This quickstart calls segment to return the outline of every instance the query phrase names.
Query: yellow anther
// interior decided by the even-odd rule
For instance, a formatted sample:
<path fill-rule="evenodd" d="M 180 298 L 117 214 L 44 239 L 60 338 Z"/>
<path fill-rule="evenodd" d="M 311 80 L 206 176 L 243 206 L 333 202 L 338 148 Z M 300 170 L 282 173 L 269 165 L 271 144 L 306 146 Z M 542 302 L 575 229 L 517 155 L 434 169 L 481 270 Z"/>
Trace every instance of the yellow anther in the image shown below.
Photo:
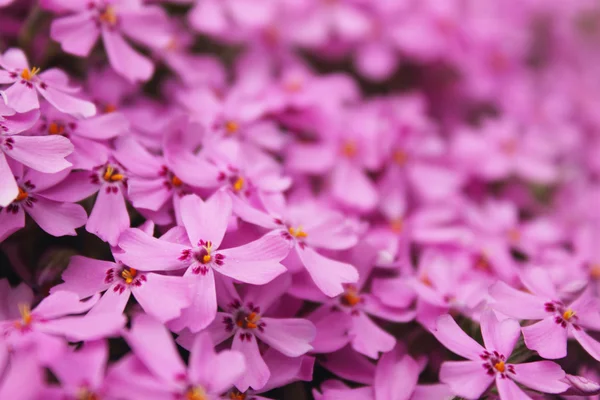
<path fill-rule="evenodd" d="M 404 166 L 407 162 L 408 158 L 408 154 L 403 150 L 400 149 L 393 152 L 392 158 L 395 163 L 400 166 Z"/>
<path fill-rule="evenodd" d="M 302 226 L 298 226 L 297 228 L 290 227 L 289 226 L 288 231 L 293 237 L 298 238 L 305 238 L 309 235 L 307 233 L 303 231 Z"/>
<path fill-rule="evenodd" d="M 18 194 L 15 199 L 14 201 L 18 201 L 17 202 L 25 200 L 30 195 L 25 190 L 20 187 L 18 189 Z"/>
<path fill-rule="evenodd" d="M 208 399 L 207 395 L 205 391 L 202 387 L 196 386 L 191 388 L 186 392 L 185 397 L 186 400 L 206 400 Z"/>
<path fill-rule="evenodd" d="M 353 141 L 346 141 L 342 146 L 341 150 L 342 154 L 346 157 L 351 158 L 355 157 L 358 151 L 358 147 L 356 143 Z"/>
<path fill-rule="evenodd" d="M 27 81 L 30 81 L 34 76 L 40 72 L 40 68 L 36 67 L 32 67 L 31 70 L 27 68 L 23 69 L 20 76 L 21 76 L 21 78 Z"/>
<path fill-rule="evenodd" d="M 100 21 L 110 25 L 116 25 L 117 21 L 117 15 L 115 9 L 111 6 L 107 6 L 104 10 L 99 16 Z"/>
<path fill-rule="evenodd" d="M 225 124 L 225 129 L 228 134 L 232 134 L 237 132 L 239 129 L 239 125 L 237 122 L 233 121 L 227 121 Z"/>
<path fill-rule="evenodd" d="M 233 184 L 233 190 L 236 192 L 238 192 L 242 190 L 244 186 L 244 183 L 245 181 L 243 177 L 238 177 Z"/>
<path fill-rule="evenodd" d="M 401 233 L 403 229 L 404 225 L 404 222 L 401 216 L 390 221 L 390 229 L 395 233 Z"/>
<path fill-rule="evenodd" d="M 495 364 L 494 365 L 495 369 L 502 373 L 505 372 L 506 368 L 504 361 L 500 361 Z"/>
<path fill-rule="evenodd" d="M 131 284 L 137 275 L 137 270 L 133 268 L 124 268 L 121 273 L 121 277 L 124 279 L 126 284 Z"/>
<path fill-rule="evenodd" d="M 575 315 L 575 311 L 574 311 L 570 308 L 565 311 L 564 312 L 562 316 L 564 320 L 568 320 L 567 321 Z"/>
<path fill-rule="evenodd" d="M 183 185 L 183 181 L 179 178 L 177 176 L 173 175 L 171 179 L 171 183 L 176 187 L 179 187 Z"/>

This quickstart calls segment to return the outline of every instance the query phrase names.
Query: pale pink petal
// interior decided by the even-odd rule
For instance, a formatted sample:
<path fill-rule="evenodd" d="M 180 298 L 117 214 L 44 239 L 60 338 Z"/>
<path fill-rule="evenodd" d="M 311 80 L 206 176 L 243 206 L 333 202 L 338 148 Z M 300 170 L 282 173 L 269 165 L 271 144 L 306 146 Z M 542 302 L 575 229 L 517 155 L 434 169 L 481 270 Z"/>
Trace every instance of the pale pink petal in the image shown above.
<path fill-rule="evenodd" d="M 480 360 L 480 355 L 484 352 L 484 348 L 462 330 L 450 315 L 442 315 L 437 319 L 436 329 L 433 333 L 436 338 L 447 348 L 456 354 L 471 360 Z"/>
<path fill-rule="evenodd" d="M 191 333 L 196 333 L 205 328 L 213 322 L 217 314 L 217 297 L 215 285 L 215 278 L 212 269 L 208 268 L 206 274 L 194 275 L 189 268 L 184 275 L 193 279 L 192 287 L 191 300 L 187 307 L 182 310 L 180 317 L 172 321 L 169 325 L 170 330 L 180 331 L 187 327 Z"/>
<path fill-rule="evenodd" d="M 17 196 L 19 192 L 17 184 L 12 171 L 3 153 L 0 150 L 0 180 L 2 184 L 0 188 L 0 207 L 4 207 L 10 204 Z"/>
<path fill-rule="evenodd" d="M 21 352 L 11 356 L 11 362 L 7 365 L 3 374 L 3 378 L 0 384 L 0 398 L 5 399 L 34 399 L 38 398 L 39 391 L 43 386 L 43 371 L 35 354 Z"/>
<path fill-rule="evenodd" d="M 362 387 L 353 389 L 347 388 L 341 388 L 323 389 L 323 393 L 321 397 L 316 397 L 316 394 L 314 394 L 317 400 L 372 400 L 376 399 L 372 387 Z"/>
<path fill-rule="evenodd" d="M 204 202 L 197 195 L 188 195 L 181 199 L 180 210 L 190 241 L 193 245 L 197 245 L 200 240 L 208 241 L 212 242 L 213 249 L 218 249 L 224 236 L 232 210 L 232 203 L 228 194 L 223 191 L 219 191 Z"/>
<path fill-rule="evenodd" d="M 447 361 L 442 364 L 440 371 L 440 381 L 448 385 L 454 394 L 472 400 L 477 400 L 492 383 L 494 381 L 494 377 L 487 374 L 480 361 Z"/>
<path fill-rule="evenodd" d="M 162 8 L 157 6 L 148 6 L 140 8 L 136 8 L 130 12 L 122 11 L 119 15 L 122 22 L 121 29 L 124 34 L 135 41 L 154 48 L 163 48 L 168 45 L 172 37 L 172 33 L 170 29 L 168 16 Z"/>
<path fill-rule="evenodd" d="M 354 283 L 358 281 L 359 275 L 355 267 L 349 264 L 328 258 L 320 254 L 308 246 L 304 247 L 296 246 L 296 251 L 300 259 L 315 283 L 323 293 L 330 297 L 334 297 L 344 292 L 343 283 Z"/>
<path fill-rule="evenodd" d="M 165 276 L 153 273 L 145 274 L 146 280 L 139 286 L 132 286 L 132 293 L 145 312 L 164 323 L 180 315 L 183 308 L 187 307 L 191 302 L 191 295 L 192 283 L 187 277 Z"/>
<path fill-rule="evenodd" d="M 264 354 L 263 359 L 268 366 L 271 373 L 269 381 L 261 390 L 263 393 L 275 388 L 287 385 L 292 382 L 300 380 L 308 382 L 312 381 L 315 358 L 308 356 L 297 357 L 291 358 L 286 356 L 275 350 L 267 350 Z"/>
<path fill-rule="evenodd" d="M 231 387 L 235 381 L 239 379 L 246 370 L 246 363 L 243 355 L 238 352 L 225 350 L 215 355 L 214 346 L 209 336 L 203 333 L 196 336 L 190 353 L 189 370 L 188 376 L 193 382 L 201 385 L 211 393 L 222 393 Z"/>
<path fill-rule="evenodd" d="M 352 348 L 358 352 L 376 360 L 379 356 L 379 352 L 385 353 L 393 349 L 396 343 L 395 338 L 372 321 L 366 314 L 359 312 L 358 315 L 352 316 L 353 326 L 349 333 L 351 340 Z"/>
<path fill-rule="evenodd" d="M 353 350 L 350 346 L 346 347 L 333 353 L 329 354 L 324 359 L 320 360 L 321 364 L 336 375 L 344 379 L 368 385 L 372 385 L 374 382 L 375 370 L 375 365 L 367 358 Z"/>
<path fill-rule="evenodd" d="M 369 211 L 376 207 L 378 199 L 378 194 L 374 184 L 368 177 L 365 172 L 359 169 L 359 167 L 345 160 L 341 160 L 335 167 L 332 174 L 332 193 L 339 202 L 362 211 Z"/>
<path fill-rule="evenodd" d="M 87 315 L 102 314 L 111 313 L 119 315 L 123 313 L 131 295 L 131 291 L 129 286 L 125 285 L 121 282 L 115 282 L 106 290 L 100 299 L 88 313 Z"/>
<path fill-rule="evenodd" d="M 565 373 L 558 364 L 548 361 L 535 362 L 520 364 L 514 364 L 515 375 L 511 375 L 511 378 L 529 388 L 546 393 L 561 393 L 569 388 L 569 384 L 562 381 L 565 377 Z"/>
<path fill-rule="evenodd" d="M 41 325 L 38 329 L 46 333 L 64 335 L 69 341 L 84 341 L 100 339 L 118 335 L 126 323 L 126 317 L 118 313 L 105 313 L 91 314 L 81 317 L 66 317 L 59 319 L 49 321 Z"/>
<path fill-rule="evenodd" d="M 343 312 L 331 312 L 329 306 L 323 306 L 308 317 L 315 325 L 316 329 L 316 335 L 311 344 L 314 349 L 313 353 L 331 353 L 340 349 L 350 342 L 351 338 L 348 332 L 352 329 L 353 323 L 351 316 Z"/>
<path fill-rule="evenodd" d="M 370 79 L 377 81 L 383 80 L 389 77 L 397 67 L 399 59 L 392 46 L 382 41 L 372 41 L 359 47 L 358 52 L 355 57 L 355 62 L 358 69 L 363 75 Z"/>
<path fill-rule="evenodd" d="M 123 113 L 117 112 L 112 112 L 110 113 L 97 116 L 92 118 L 81 120 L 77 122 L 77 135 L 88 138 L 98 140 L 108 139 L 119 136 L 127 132 L 129 127 L 129 122 Z"/>
<path fill-rule="evenodd" d="M 0 242 L 4 241 L 8 237 L 25 226 L 25 214 L 22 208 L 20 206 L 15 214 L 11 212 L 5 208 L 0 211 Z"/>
<path fill-rule="evenodd" d="M 66 236 L 64 235 L 74 236 L 78 233 L 74 230 L 84 225 L 87 219 L 87 215 L 84 208 L 78 204 L 62 203 L 46 199 L 40 196 L 35 196 L 36 202 L 30 207 L 26 207 L 26 211 L 41 228 L 52 236 Z"/>
<path fill-rule="evenodd" d="M 499 321 L 493 311 L 487 310 L 482 313 L 480 322 L 482 335 L 486 349 L 490 351 L 497 351 L 508 358 L 512 352 L 517 340 L 520 336 L 521 328 L 517 320 L 509 319 Z"/>
<path fill-rule="evenodd" d="M 550 359 L 556 359 L 565 357 L 567 353 L 567 329 L 558 324 L 554 321 L 554 317 L 548 317 L 532 325 L 522 328 L 525 343 L 528 348 L 537 351 L 542 357 Z"/>
<path fill-rule="evenodd" d="M 39 101 L 37 92 L 33 85 L 30 87 L 20 82 L 15 83 L 7 89 L 0 92 L 6 104 L 11 108 L 20 113 L 24 113 L 39 108 Z"/>
<path fill-rule="evenodd" d="M 527 289 L 532 293 L 547 300 L 553 300 L 558 298 L 558 295 L 556 291 L 555 286 L 548 271 L 542 268 L 536 267 L 527 269 L 521 274 L 521 280 Z"/>
<path fill-rule="evenodd" d="M 272 232 L 267 234 L 256 240 L 247 244 L 234 248 L 218 251 L 224 256 L 223 265 L 214 267 L 218 272 L 222 274 L 243 282 L 254 284 L 264 284 L 269 282 L 286 271 L 286 268 L 279 262 L 286 257 L 289 252 L 289 242 L 282 237 L 278 232 Z"/>
<path fill-rule="evenodd" d="M 411 400 L 419 400 L 442 399 L 453 399 L 454 397 L 450 389 L 447 385 L 443 384 L 428 384 L 426 385 L 417 385 L 411 397 Z"/>
<path fill-rule="evenodd" d="M 328 171 L 335 165 L 336 159 L 336 152 L 331 146 L 325 145 L 320 145 L 296 144 L 288 149 L 286 160 L 286 165 L 294 171 L 315 174 L 322 174 Z M 310 163 L 306 161 L 310 159 Z"/>
<path fill-rule="evenodd" d="M 265 317 L 260 320 L 265 323 L 264 331 L 256 331 L 256 335 L 264 342 L 268 344 L 273 348 L 290 357 L 297 357 L 306 353 L 312 349 L 310 342 L 315 338 L 316 330 L 312 322 L 304 319 L 298 319 L 294 318 L 286 319 L 278 319 Z"/>
<path fill-rule="evenodd" d="M 174 270 L 186 268 L 189 264 L 189 261 L 181 260 L 182 252 L 188 248 L 187 246 L 155 238 L 138 229 L 126 229 L 121 235 L 119 241 L 119 246 L 124 252 L 119 254 L 118 258 L 125 264 L 136 269 L 145 271 L 166 270 Z"/>
<path fill-rule="evenodd" d="M 85 384 L 89 385 L 93 389 L 100 389 L 104 377 L 106 364 L 108 360 L 108 347 L 107 342 L 101 340 L 85 342 L 77 351 L 72 351 L 68 352 L 58 359 L 51 363 L 51 368 L 62 384 L 66 386 L 81 386 Z"/>
<path fill-rule="evenodd" d="M 366 313 L 388 321 L 399 322 L 407 322 L 415 318 L 415 311 L 411 309 L 392 307 L 385 305 L 375 297 L 369 294 L 361 294 L 362 304 L 362 310 Z"/>
<path fill-rule="evenodd" d="M 33 110 L 28 112 L 24 113 L 17 114 L 6 117 L 2 123 L 8 130 L 7 132 L 13 134 L 20 133 L 29 129 L 35 125 L 38 120 L 40 116 L 40 110 Z M 0 108 L 4 105 L 0 102 Z"/>
<path fill-rule="evenodd" d="M 108 29 L 102 29 L 102 36 L 104 45 L 110 64 L 114 69 L 118 73 L 132 82 L 141 81 L 148 81 L 154 72 L 154 66 L 151 61 L 134 50 L 123 38 L 119 32 Z"/>
<path fill-rule="evenodd" d="M 532 400 L 532 398 L 523 392 L 523 390 L 516 385 L 513 380 L 506 378 L 502 378 L 499 374 L 496 378 L 496 385 L 501 399 L 506 400 Z"/>
<path fill-rule="evenodd" d="M 82 118 L 88 118 L 94 116 L 96 113 L 96 106 L 91 102 L 78 98 L 72 96 L 51 85 L 42 86 L 38 85 L 37 87 L 40 94 L 51 104 L 60 111 L 75 116 Z M 44 73 L 40 76 L 43 77 Z"/>
<path fill-rule="evenodd" d="M 51 319 L 65 315 L 82 313 L 90 309 L 95 304 L 99 297 L 96 297 L 86 301 L 80 301 L 79 297 L 74 293 L 63 291 L 56 291 L 42 300 L 34 309 L 35 314 L 43 317 L 46 319 Z"/>
<path fill-rule="evenodd" d="M 575 338 L 580 344 L 592 357 L 598 361 L 600 361 L 600 342 L 593 338 L 589 335 L 583 330 L 572 329 L 572 333 Z"/>
<path fill-rule="evenodd" d="M 102 186 L 99 191 L 92 211 L 88 219 L 86 226 L 87 231 L 96 235 L 113 246 L 116 246 L 121 233 L 130 226 L 130 221 L 124 198 L 120 188 L 117 192 L 109 191 L 109 186 Z"/>
<path fill-rule="evenodd" d="M 492 307 L 496 310 L 501 312 L 509 316 L 521 319 L 539 319 L 544 318 L 547 314 L 544 306 L 545 300 L 533 295 L 515 289 L 502 282 L 498 282 L 490 287 L 489 292 L 493 300 Z"/>
<path fill-rule="evenodd" d="M 61 171 L 71 166 L 71 163 L 65 160 L 65 157 L 72 153 L 74 148 L 70 141 L 66 138 L 61 136 L 56 135 L 54 136 L 42 136 L 38 137 L 26 136 L 12 136 L 13 144 L 11 150 L 5 151 L 6 155 L 38 171 L 52 173 Z"/>
<path fill-rule="evenodd" d="M 291 282 L 291 278 L 290 274 L 282 274 L 267 284 L 259 286 L 248 286 L 248 287 L 244 294 L 244 302 L 248 303 L 252 303 L 256 306 L 259 306 L 263 314 L 281 298 L 285 293 L 289 294 L 289 290 Z M 227 292 L 220 301 L 220 304 L 230 304 L 233 300 L 240 300 L 230 279 L 228 282 L 222 282 L 224 287 L 219 287 L 219 292 Z M 229 281 L 230 285 L 226 285 Z"/>
<path fill-rule="evenodd" d="M 93 20 L 92 12 L 84 12 L 73 15 L 56 19 L 52 22 L 50 34 L 53 39 L 61 44 L 62 49 L 68 53 L 83 57 L 87 56 L 98 39 L 100 32 L 96 24 Z"/>
<path fill-rule="evenodd" d="M 160 210 L 173 195 L 173 191 L 165 186 L 165 179 L 161 177 L 157 179 L 142 179 L 130 178 L 128 181 L 128 192 L 130 200 L 135 207 L 156 211 Z"/>
<path fill-rule="evenodd" d="M 175 380 L 180 376 L 185 376 L 186 368 L 179 355 L 176 347 L 169 331 L 160 323 L 148 315 L 140 314 L 134 319 L 131 329 L 123 334 L 123 336 L 135 354 L 154 375 L 160 378 L 165 382 L 170 382 Z"/>
<path fill-rule="evenodd" d="M 371 26 L 371 24 L 366 14 L 365 14 L 358 9 L 348 4 L 338 4 L 334 6 L 331 15 L 331 23 L 342 38 L 351 39 L 357 39 L 366 35 Z"/>
<path fill-rule="evenodd" d="M 234 194 L 230 194 L 232 200 L 233 210 L 234 214 L 241 219 L 252 224 L 270 229 L 275 229 L 280 226 L 276 223 L 274 218 L 267 213 L 261 210 L 259 210 L 250 205 L 246 200 Z"/>
<path fill-rule="evenodd" d="M 227 27 L 229 25 L 225 14 L 222 5 L 214 1 L 205 1 L 197 3 L 195 7 L 188 14 L 189 21 L 191 26 L 201 32 L 218 33 L 223 32 Z"/>
<path fill-rule="evenodd" d="M 163 166 L 163 162 L 160 158 L 153 154 L 137 140 L 130 136 L 121 136 L 116 140 L 115 145 L 116 150 L 114 156 L 128 171 L 132 175 L 136 177 L 155 178 L 159 178 Z M 112 112 L 110 115 L 116 114 Z M 162 177 L 163 181 L 166 177 Z"/>
<path fill-rule="evenodd" d="M 244 356 L 246 367 L 246 372 L 241 377 L 237 379 L 235 385 L 240 391 L 244 392 L 250 387 L 255 390 L 261 389 L 268 381 L 270 376 L 270 372 L 260 353 L 256 339 L 253 334 L 247 339 L 241 340 L 241 333 L 237 333 L 234 337 L 232 345 L 232 350 L 241 352 Z"/>
<path fill-rule="evenodd" d="M 43 192 L 43 196 L 51 200 L 69 202 L 78 202 L 93 195 L 99 189 L 99 185 L 92 182 L 92 177 L 94 174 L 88 171 L 77 171 L 75 172 L 71 172 L 62 182 Z"/>
<path fill-rule="evenodd" d="M 421 370 L 415 360 L 409 356 L 405 356 L 398 360 L 394 350 L 383 355 L 377 365 L 374 388 L 376 400 L 382 400 L 386 399 L 393 400 L 408 400 L 417 384 L 419 375 Z"/>

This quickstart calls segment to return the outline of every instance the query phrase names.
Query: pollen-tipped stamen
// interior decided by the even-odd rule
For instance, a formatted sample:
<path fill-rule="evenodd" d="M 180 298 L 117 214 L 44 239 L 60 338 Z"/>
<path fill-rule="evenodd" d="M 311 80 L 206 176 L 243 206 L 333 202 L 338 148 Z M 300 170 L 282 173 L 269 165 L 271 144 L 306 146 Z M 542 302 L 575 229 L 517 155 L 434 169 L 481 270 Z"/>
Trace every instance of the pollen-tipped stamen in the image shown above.
<path fill-rule="evenodd" d="M 296 238 L 305 238 L 309 235 L 305 232 L 304 233 L 302 226 L 298 226 L 297 228 L 289 227 L 288 230 L 289 234 Z"/>
<path fill-rule="evenodd" d="M 40 72 L 40 68 L 36 67 L 32 67 L 31 70 L 28 68 L 24 68 L 20 74 L 21 78 L 27 81 L 29 81 L 36 75 Z"/>

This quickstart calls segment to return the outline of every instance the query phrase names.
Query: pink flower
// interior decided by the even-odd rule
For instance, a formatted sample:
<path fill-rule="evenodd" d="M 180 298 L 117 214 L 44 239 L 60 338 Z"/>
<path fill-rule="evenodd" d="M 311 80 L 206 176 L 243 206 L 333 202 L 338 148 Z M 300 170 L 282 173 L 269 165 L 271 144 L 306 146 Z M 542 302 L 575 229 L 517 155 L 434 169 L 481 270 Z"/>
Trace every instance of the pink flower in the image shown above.
<path fill-rule="evenodd" d="M 74 14 L 54 20 L 51 27 L 51 37 L 60 43 L 64 51 L 83 57 L 88 56 L 97 39 L 101 35 L 109 61 L 114 70 L 131 81 L 146 81 L 151 77 L 154 71 L 153 63 L 147 58 L 139 54 L 124 40 L 123 36 L 127 36 L 136 42 L 149 47 L 160 48 L 166 45 L 170 40 L 169 27 L 167 17 L 163 10 L 157 6 L 145 6 L 141 1 L 135 0 L 131 1 L 123 0 L 112 1 L 98 0 L 79 2 L 74 2 L 66 0 L 46 0 L 41 3 L 47 8 L 60 12 L 64 11 Z"/>
<path fill-rule="evenodd" d="M 64 291 L 58 291 L 44 298 L 36 307 L 32 308 L 33 298 L 33 291 L 23 283 L 15 288 L 10 288 L 7 281 L 1 280 L 0 285 L 1 294 L 8 300 L 5 307 L 6 313 L 0 316 L 0 331 L 4 341 L 13 348 L 22 348 L 33 344 L 40 359 L 47 361 L 57 357 L 64 342 L 63 338 L 72 341 L 94 340 L 117 334 L 125 323 L 125 317 L 114 313 L 98 313 L 94 315 L 77 315 L 88 311 L 96 302 L 98 298 L 94 297 L 82 303 L 76 294 Z"/>
<path fill-rule="evenodd" d="M 314 202 L 307 201 L 298 205 L 287 207 L 283 199 L 278 196 L 272 196 L 265 212 L 254 208 L 241 199 L 233 197 L 234 210 L 237 216 L 250 223 L 270 229 L 272 233 L 283 237 L 293 245 L 296 254 L 318 288 L 329 297 L 334 297 L 344 292 L 343 283 L 356 283 L 359 277 L 356 268 L 350 264 L 334 260 L 318 253 L 313 247 L 337 250 L 346 249 L 355 245 L 358 239 L 354 228 L 343 215 L 335 211 L 326 209 Z"/>
<path fill-rule="evenodd" d="M 15 48 L 10 48 L 0 58 L 0 84 L 13 84 L 7 89 L 0 92 L 6 104 L 17 112 L 22 113 L 39 108 L 38 93 L 44 97 L 47 101 L 60 111 L 66 113 L 81 117 L 89 117 L 95 115 L 97 109 L 92 103 L 72 96 L 71 93 L 78 92 L 78 88 L 69 86 L 69 77 L 61 70 L 53 68 L 40 73 L 40 69 L 36 67 L 30 68 L 26 57 L 22 50 Z"/>
<path fill-rule="evenodd" d="M 433 333 L 442 344 L 453 352 L 469 360 L 467 361 L 447 361 L 442 364 L 440 372 L 440 380 L 449 386 L 454 394 L 469 399 L 479 399 L 484 392 L 495 382 L 498 391 L 501 399 L 510 400 L 516 398 L 531 399 L 515 383 L 515 381 L 527 387 L 546 393 L 562 393 L 570 386 L 562 381 L 565 376 L 564 371 L 557 364 L 547 361 L 543 361 L 520 364 L 512 364 L 507 361 L 513 351 L 516 342 L 520 335 L 520 326 L 516 320 L 507 319 L 500 322 L 492 311 L 488 310 L 481 315 L 481 329 L 485 348 L 464 333 L 450 315 L 441 316 L 437 322 L 437 328 Z"/>
<path fill-rule="evenodd" d="M 110 384 L 105 381 L 105 370 L 109 355 L 107 342 L 100 340 L 86 341 L 78 350 L 71 349 L 67 350 L 59 357 L 49 363 L 49 367 L 53 373 L 58 379 L 61 385 L 59 386 L 46 386 L 42 391 L 41 397 L 46 398 L 65 398 L 88 399 L 100 398 L 105 399 L 112 399 L 107 394 L 106 387 Z"/>
<path fill-rule="evenodd" d="M 220 290 L 219 303 L 224 312 L 219 312 L 216 319 L 206 330 L 217 344 L 233 336 L 232 349 L 240 352 L 244 355 L 248 368 L 245 374 L 236 381 L 236 386 L 240 391 L 245 391 L 250 387 L 256 390 L 263 388 L 269 380 L 271 373 L 259 349 L 258 339 L 288 357 L 299 357 L 313 349 L 310 343 L 315 337 L 315 326 L 307 319 L 269 317 L 269 310 L 273 307 L 289 286 L 284 277 L 275 280 L 264 286 L 249 286 L 244 296 L 239 296 L 232 284 L 228 289 Z M 176 342 L 189 349 L 194 337 L 187 332 L 183 332 Z"/>
<path fill-rule="evenodd" d="M 135 298 L 144 311 L 163 323 L 177 317 L 181 314 L 181 310 L 190 304 L 192 295 L 191 290 L 191 283 L 186 277 L 167 276 L 151 272 L 142 272 L 119 263 L 97 260 L 75 255 L 62 275 L 63 283 L 52 288 L 51 292 L 60 291 L 66 291 L 77 294 L 81 299 L 104 292 L 102 296 L 92 309 L 91 313 L 104 312 L 122 314 L 131 295 Z"/>
<path fill-rule="evenodd" d="M 313 289 L 315 284 L 309 278 L 304 280 L 300 273 L 294 276 L 294 282 L 289 294 L 311 301 L 323 304 L 307 317 L 319 327 L 313 346 L 317 353 L 335 351 L 350 343 L 354 350 L 371 358 L 378 358 L 380 352 L 384 353 L 390 351 L 396 343 L 395 338 L 384 330 L 369 317 L 373 316 L 387 321 L 402 322 L 408 322 L 414 318 L 416 312 L 402 308 L 394 308 L 386 306 L 376 297 L 364 290 L 364 286 L 369 277 L 369 268 L 371 261 L 367 256 L 362 260 L 358 259 L 364 254 L 352 258 L 360 268 L 360 280 L 355 284 L 344 284 L 345 291 L 340 295 L 332 299 L 328 299 L 321 291 Z M 362 248 L 361 253 L 367 252 Z M 344 329 L 343 334 L 339 329 Z"/>
<path fill-rule="evenodd" d="M 0 377 L 0 398 L 15 399 L 33 399 L 38 398 L 39 392 L 43 385 L 44 375 L 44 371 L 39 362 L 35 353 L 30 347 L 21 351 L 15 352 L 11 357 L 10 363 L 4 369 L 4 365 L 0 364 L 3 369 L 3 373 Z"/>
<path fill-rule="evenodd" d="M 279 263 L 289 253 L 289 243 L 276 233 L 267 234 L 256 240 L 238 247 L 224 249 L 220 248 L 231 214 L 231 200 L 225 192 L 219 191 L 205 201 L 194 195 L 185 196 L 181 201 L 180 210 L 185 227 L 175 227 L 168 236 L 160 239 L 154 238 L 137 229 L 131 229 L 124 232 L 119 241 L 119 246 L 124 252 L 117 257 L 125 264 L 140 271 L 163 270 L 179 270 L 186 269 L 184 276 L 193 276 L 196 283 L 193 301 L 189 308 L 183 310 L 181 317 L 172 322 L 171 328 L 176 331 L 187 328 L 196 333 L 207 326 L 214 320 L 217 310 L 217 300 L 215 282 L 215 272 L 243 282 L 261 285 L 269 282 L 287 270 Z"/>
<path fill-rule="evenodd" d="M 171 336 L 167 329 L 147 315 L 139 315 L 134 318 L 131 330 L 124 333 L 124 337 L 135 355 L 123 358 L 107 375 L 109 394 L 119 398 L 124 397 L 134 399 L 146 398 L 163 399 L 222 399 L 221 394 L 230 388 L 233 384 L 247 369 L 244 357 L 240 352 L 226 350 L 216 354 L 209 334 L 199 334 L 191 345 L 191 351 L 188 368 L 181 360 Z"/>
<path fill-rule="evenodd" d="M 539 321 L 522 328 L 525 342 L 528 348 L 535 350 L 544 358 L 555 359 L 562 358 L 567 355 L 567 338 L 571 334 L 591 356 L 600 361 L 600 343 L 586 333 L 586 329 L 600 331 L 600 307 L 597 299 L 589 288 L 573 298 L 564 302 L 547 272 L 541 268 L 532 268 L 522 274 L 521 279 L 529 293 L 515 289 L 502 282 L 498 282 L 490 288 L 490 294 L 493 300 L 492 307 L 496 310 L 512 317 L 516 318 Z"/>
<path fill-rule="evenodd" d="M 116 245 L 121 232 L 130 226 L 130 221 L 125 202 L 125 192 L 127 188 L 127 174 L 123 167 L 111 159 L 97 166 L 90 171 L 74 171 L 64 181 L 47 192 L 48 198 L 58 201 L 78 202 L 98 192 L 95 203 L 86 225 L 86 230 L 112 245 Z"/>
<path fill-rule="evenodd" d="M 14 169 L 21 176 L 14 176 L 18 186 L 18 193 L 11 203 L 4 207 L 0 207 L 0 242 L 17 230 L 25 227 L 25 214 L 29 215 L 42 229 L 53 236 L 76 235 L 75 229 L 84 225 L 87 219 L 87 214 L 81 205 L 51 200 L 53 199 L 45 194 L 68 176 L 68 171 L 52 174 L 43 174 L 34 170 L 15 167 Z"/>
<path fill-rule="evenodd" d="M 417 384 L 420 374 L 425 366 L 425 363 L 417 361 L 407 354 L 402 354 L 397 348 L 382 355 L 374 372 L 374 382 L 372 386 L 366 386 L 352 389 L 339 381 L 325 381 L 321 386 L 321 394 L 315 391 L 314 395 L 317 400 L 353 399 L 376 400 L 443 399 L 449 399 L 453 397 L 448 387 L 443 384 Z"/>
<path fill-rule="evenodd" d="M 129 125 L 127 120 L 121 112 L 113 112 L 84 119 L 77 119 L 56 110 L 43 103 L 41 107 L 42 116 L 32 131 L 42 136 L 46 135 L 51 136 L 56 135 L 68 138 L 74 146 L 74 151 L 67 157 L 67 161 L 71 162 L 74 169 L 90 169 L 106 161 L 111 151 L 106 144 L 108 140 L 128 132 Z"/>

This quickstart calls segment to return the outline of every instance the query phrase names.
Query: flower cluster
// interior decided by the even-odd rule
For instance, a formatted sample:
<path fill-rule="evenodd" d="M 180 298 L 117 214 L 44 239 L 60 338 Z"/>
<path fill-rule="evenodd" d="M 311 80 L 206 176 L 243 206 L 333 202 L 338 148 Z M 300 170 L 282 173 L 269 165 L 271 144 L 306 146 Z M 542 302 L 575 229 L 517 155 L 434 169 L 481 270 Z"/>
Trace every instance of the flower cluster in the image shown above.
<path fill-rule="evenodd" d="M 600 80 L 597 50 L 600 39 L 600 5 L 595 1 L 479 0 L 0 0 L 0 399 L 155 400 L 252 400 L 289 398 L 390 400 L 598 398 L 600 374 L 600 196 Z"/>

